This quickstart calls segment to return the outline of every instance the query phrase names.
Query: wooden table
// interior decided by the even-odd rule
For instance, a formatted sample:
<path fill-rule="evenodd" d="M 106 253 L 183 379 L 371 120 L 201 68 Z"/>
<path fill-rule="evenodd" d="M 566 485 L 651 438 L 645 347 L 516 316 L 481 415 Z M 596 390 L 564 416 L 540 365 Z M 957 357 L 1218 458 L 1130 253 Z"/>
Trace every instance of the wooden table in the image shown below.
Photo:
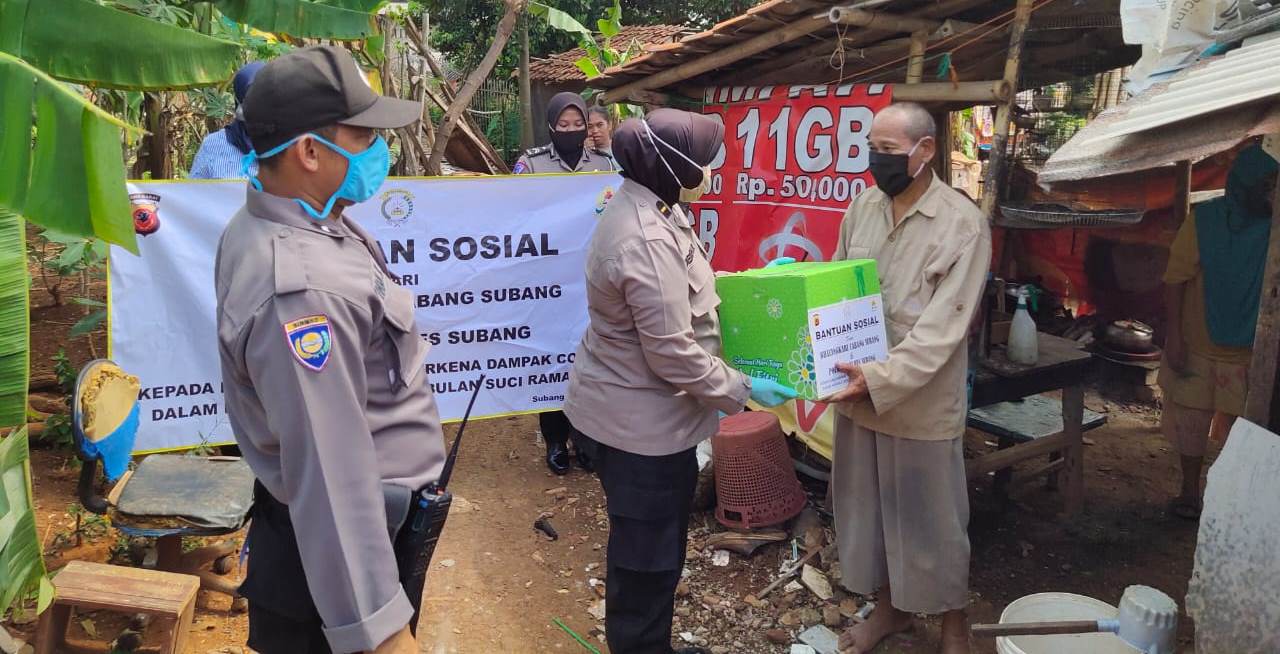
<path fill-rule="evenodd" d="M 1065 478 L 1064 499 L 1066 514 L 1075 516 L 1083 507 L 1083 445 L 1084 381 L 1093 363 L 1093 355 L 1079 348 L 1077 342 L 1041 333 L 1039 337 L 1039 360 L 1035 366 L 1022 366 L 1008 361 L 1003 347 L 993 347 L 989 357 L 975 373 L 972 407 L 976 408 L 1002 402 L 1017 400 L 1035 394 L 1056 390 L 1062 390 L 1063 432 L 981 456 L 967 461 L 967 475 L 972 478 L 1007 469 L 1016 463 L 1058 451 L 1064 451 L 1061 472 Z"/>

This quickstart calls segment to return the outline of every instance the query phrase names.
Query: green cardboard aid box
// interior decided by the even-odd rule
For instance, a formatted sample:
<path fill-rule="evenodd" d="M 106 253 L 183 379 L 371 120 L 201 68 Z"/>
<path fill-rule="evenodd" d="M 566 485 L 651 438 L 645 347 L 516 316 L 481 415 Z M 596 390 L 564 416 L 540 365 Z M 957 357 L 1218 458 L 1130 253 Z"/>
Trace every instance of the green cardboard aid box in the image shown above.
<path fill-rule="evenodd" d="M 847 376 L 834 367 L 837 362 L 863 363 L 886 360 L 888 348 L 879 283 L 874 259 L 849 261 L 798 263 L 725 275 L 717 278 L 724 359 L 732 366 L 752 376 L 770 378 L 795 389 L 801 398 L 812 401 L 826 397 L 848 385 Z"/>

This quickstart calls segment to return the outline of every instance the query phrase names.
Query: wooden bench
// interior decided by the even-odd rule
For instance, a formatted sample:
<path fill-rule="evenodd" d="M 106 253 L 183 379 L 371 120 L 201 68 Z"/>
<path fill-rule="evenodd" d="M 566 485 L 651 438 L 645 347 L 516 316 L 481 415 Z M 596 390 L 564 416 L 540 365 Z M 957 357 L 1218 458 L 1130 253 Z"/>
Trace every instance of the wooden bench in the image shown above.
<path fill-rule="evenodd" d="M 159 654 L 177 654 L 182 652 L 192 623 L 200 578 L 190 575 L 77 561 L 72 561 L 53 578 L 56 591 L 54 602 L 41 616 L 37 633 L 36 654 L 53 654 L 64 650 L 67 627 L 75 609 L 114 611 L 129 614 L 146 614 L 154 616 L 154 625 L 164 630 L 165 641 L 160 645 Z"/>
<path fill-rule="evenodd" d="M 971 410 L 968 414 L 968 426 L 996 436 L 998 450 L 1006 450 L 1018 445 L 1052 438 L 1064 433 L 1063 409 L 1061 401 L 1044 395 L 1032 395 L 1021 400 L 1002 402 Z M 995 470 L 995 484 L 998 491 L 1002 492 L 1012 483 L 1016 485 L 1043 475 L 1048 475 L 1050 488 L 1056 488 L 1058 471 L 1065 465 L 1061 450 L 1067 446 L 1063 442 L 1062 447 L 1048 450 L 1049 461 L 1014 482 L 1008 465 Z M 1106 421 L 1106 416 L 1084 408 L 1081 433 L 1103 426 Z M 1006 463 L 1011 466 L 1017 460 L 1011 458 Z"/>

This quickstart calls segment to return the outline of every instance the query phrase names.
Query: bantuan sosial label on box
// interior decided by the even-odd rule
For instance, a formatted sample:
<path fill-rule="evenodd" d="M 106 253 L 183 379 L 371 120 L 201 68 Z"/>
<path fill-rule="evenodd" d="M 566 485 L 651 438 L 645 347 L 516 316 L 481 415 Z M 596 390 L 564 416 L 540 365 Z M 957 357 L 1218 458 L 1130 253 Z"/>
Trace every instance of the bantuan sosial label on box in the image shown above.
<path fill-rule="evenodd" d="M 845 388 L 848 383 L 847 375 L 835 367 L 838 362 L 860 364 L 886 360 L 888 355 L 888 341 L 884 323 L 881 295 L 875 294 L 809 310 L 808 320 L 809 334 L 813 347 L 815 382 L 818 397 L 826 397 Z"/>

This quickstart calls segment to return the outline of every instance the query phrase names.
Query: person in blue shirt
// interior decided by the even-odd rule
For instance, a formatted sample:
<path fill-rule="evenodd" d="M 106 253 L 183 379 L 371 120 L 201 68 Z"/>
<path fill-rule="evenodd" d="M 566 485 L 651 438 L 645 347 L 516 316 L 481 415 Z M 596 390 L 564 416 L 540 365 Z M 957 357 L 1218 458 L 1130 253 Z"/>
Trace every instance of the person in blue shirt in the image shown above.
<path fill-rule="evenodd" d="M 245 129 L 241 105 L 258 70 L 262 68 L 265 62 L 255 61 L 247 64 L 239 69 L 233 79 L 233 88 L 237 106 L 234 120 L 225 128 L 208 134 L 204 139 L 192 162 L 189 178 L 196 179 L 244 179 L 241 163 L 244 156 L 253 149 Z M 250 164 L 250 174 L 257 174 L 257 163 Z"/>

